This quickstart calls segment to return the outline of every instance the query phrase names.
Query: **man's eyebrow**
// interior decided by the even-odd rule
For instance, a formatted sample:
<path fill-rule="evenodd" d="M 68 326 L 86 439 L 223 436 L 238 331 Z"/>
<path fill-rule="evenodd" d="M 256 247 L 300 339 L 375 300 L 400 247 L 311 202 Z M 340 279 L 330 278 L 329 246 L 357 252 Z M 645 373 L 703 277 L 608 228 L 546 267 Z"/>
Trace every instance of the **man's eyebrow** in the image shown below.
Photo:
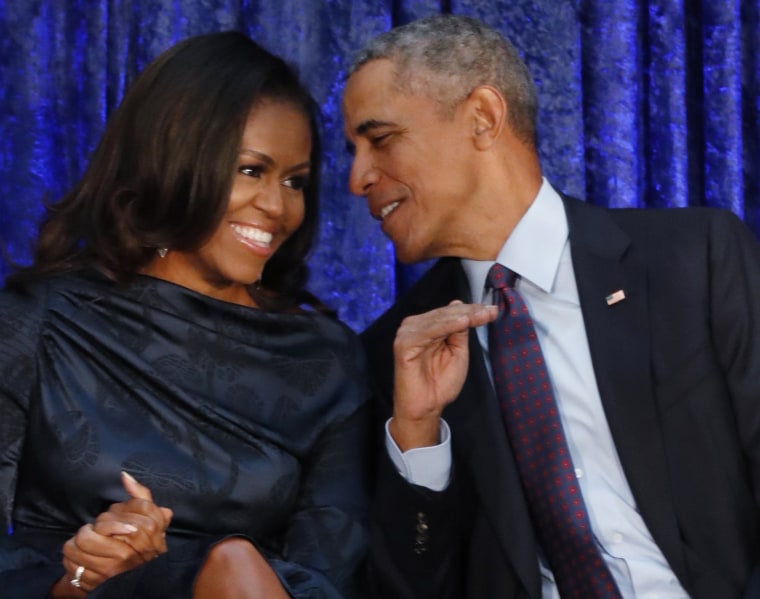
<path fill-rule="evenodd" d="M 382 121 L 374 119 L 369 119 L 364 121 L 356 127 L 356 133 L 359 135 L 364 135 L 369 131 L 375 129 L 388 126 L 393 126 L 394 123 L 386 121 Z"/>

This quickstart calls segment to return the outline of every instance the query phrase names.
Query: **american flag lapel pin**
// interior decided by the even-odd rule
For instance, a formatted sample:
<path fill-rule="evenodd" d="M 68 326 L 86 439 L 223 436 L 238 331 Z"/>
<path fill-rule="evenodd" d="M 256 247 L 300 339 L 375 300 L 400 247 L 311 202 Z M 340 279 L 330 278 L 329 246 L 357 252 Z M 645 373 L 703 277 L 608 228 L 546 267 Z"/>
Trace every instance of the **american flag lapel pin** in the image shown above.
<path fill-rule="evenodd" d="M 608 306 L 611 306 L 625 299 L 625 292 L 621 289 L 620 289 L 606 296 L 605 300 Z"/>

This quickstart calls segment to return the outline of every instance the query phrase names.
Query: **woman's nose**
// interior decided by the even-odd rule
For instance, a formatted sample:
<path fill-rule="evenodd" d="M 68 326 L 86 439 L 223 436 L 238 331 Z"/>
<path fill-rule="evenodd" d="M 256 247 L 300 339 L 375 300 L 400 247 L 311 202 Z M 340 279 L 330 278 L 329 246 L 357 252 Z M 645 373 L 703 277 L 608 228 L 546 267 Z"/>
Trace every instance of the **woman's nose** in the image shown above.
<path fill-rule="evenodd" d="M 278 181 L 272 181 L 259 190 L 255 196 L 253 202 L 255 206 L 271 217 L 281 216 L 284 210 L 283 188 Z"/>

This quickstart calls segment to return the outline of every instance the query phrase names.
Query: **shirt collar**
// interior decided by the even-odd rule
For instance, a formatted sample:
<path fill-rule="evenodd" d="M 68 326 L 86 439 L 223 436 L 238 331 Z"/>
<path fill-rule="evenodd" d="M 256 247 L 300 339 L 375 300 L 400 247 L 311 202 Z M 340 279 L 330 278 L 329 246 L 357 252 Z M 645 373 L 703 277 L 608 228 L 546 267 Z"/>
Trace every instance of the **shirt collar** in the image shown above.
<path fill-rule="evenodd" d="M 500 251 L 496 261 L 512 270 L 546 292 L 551 293 L 554 285 L 564 246 L 568 238 L 568 226 L 562 199 L 544 177 L 538 194 L 505 242 Z M 494 261 L 481 261 L 462 259 L 462 265 L 468 280 L 473 301 L 482 301 L 486 277 Z"/>

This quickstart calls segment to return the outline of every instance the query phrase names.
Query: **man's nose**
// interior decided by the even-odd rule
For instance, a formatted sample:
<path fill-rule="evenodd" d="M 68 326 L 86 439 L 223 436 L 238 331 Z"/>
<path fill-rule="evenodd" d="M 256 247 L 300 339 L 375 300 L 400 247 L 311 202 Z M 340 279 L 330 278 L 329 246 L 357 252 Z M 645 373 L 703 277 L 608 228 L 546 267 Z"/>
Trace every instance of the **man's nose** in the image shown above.
<path fill-rule="evenodd" d="M 353 158 L 349 179 L 349 188 L 352 194 L 359 196 L 366 196 L 373 184 L 377 182 L 378 178 L 378 172 L 365 152 L 361 152 L 357 149 Z"/>

